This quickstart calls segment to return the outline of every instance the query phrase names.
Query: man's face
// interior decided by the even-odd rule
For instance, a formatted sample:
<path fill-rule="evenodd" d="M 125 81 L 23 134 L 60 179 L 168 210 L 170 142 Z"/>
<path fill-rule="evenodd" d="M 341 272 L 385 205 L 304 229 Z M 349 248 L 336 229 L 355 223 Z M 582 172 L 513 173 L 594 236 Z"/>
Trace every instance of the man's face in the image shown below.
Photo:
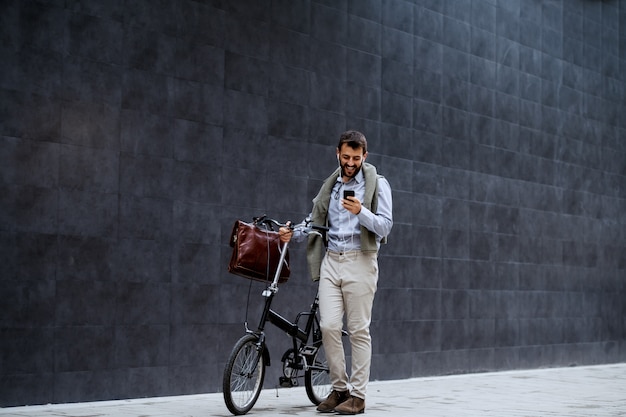
<path fill-rule="evenodd" d="M 354 149 L 347 144 L 344 143 L 341 148 L 337 150 L 337 155 L 341 169 L 341 173 L 344 183 L 355 177 L 360 170 L 363 162 L 366 160 L 367 153 L 363 151 L 363 148 Z"/>

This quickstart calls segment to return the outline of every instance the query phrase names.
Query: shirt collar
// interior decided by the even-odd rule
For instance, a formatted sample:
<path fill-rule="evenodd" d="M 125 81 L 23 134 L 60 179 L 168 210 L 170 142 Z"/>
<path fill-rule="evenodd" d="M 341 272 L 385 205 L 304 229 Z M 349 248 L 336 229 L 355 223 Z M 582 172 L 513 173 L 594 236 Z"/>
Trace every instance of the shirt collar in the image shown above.
<path fill-rule="evenodd" d="M 356 176 L 346 183 L 347 184 L 348 184 L 354 180 L 356 183 L 360 183 L 364 181 L 363 167 L 361 167 L 361 168 L 357 174 Z M 341 170 L 337 178 L 336 182 L 339 182 L 343 183 L 342 177 L 341 174 Z"/>

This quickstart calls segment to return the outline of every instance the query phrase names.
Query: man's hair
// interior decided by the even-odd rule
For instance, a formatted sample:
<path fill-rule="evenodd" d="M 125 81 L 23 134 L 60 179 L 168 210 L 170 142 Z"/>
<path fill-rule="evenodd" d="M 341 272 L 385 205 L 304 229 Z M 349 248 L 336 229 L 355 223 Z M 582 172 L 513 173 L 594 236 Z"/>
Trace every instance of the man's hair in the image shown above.
<path fill-rule="evenodd" d="M 339 142 L 337 148 L 340 150 L 344 143 L 353 149 L 357 149 L 362 148 L 364 154 L 367 153 L 367 141 L 365 137 L 361 132 L 354 130 L 348 130 L 340 135 Z"/>

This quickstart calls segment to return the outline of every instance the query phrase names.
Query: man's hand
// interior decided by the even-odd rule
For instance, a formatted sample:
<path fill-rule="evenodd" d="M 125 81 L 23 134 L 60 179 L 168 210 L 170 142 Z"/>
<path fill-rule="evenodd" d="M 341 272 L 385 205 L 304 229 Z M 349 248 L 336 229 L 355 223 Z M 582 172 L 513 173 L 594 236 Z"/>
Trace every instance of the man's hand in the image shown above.
<path fill-rule="evenodd" d="M 286 243 L 290 241 L 293 235 L 293 230 L 289 227 L 288 227 L 291 223 L 292 222 L 287 222 L 287 226 L 280 227 L 279 230 L 279 237 L 281 241 L 281 242 Z"/>
<path fill-rule="evenodd" d="M 354 196 L 351 196 L 346 199 L 342 199 L 341 202 L 343 207 L 350 212 L 355 215 L 359 214 L 361 210 L 361 203 L 359 199 Z"/>

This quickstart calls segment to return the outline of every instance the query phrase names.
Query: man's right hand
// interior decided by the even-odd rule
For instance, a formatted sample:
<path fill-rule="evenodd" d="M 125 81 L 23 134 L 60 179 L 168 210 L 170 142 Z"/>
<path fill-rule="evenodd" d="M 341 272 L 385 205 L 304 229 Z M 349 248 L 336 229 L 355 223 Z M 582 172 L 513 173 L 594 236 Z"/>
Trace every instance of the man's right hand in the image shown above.
<path fill-rule="evenodd" d="M 286 243 L 290 241 L 293 235 L 293 231 L 290 227 L 284 226 L 279 228 L 279 237 L 281 241 L 281 242 Z M 287 225 L 290 225 L 290 222 L 287 222 Z"/>

